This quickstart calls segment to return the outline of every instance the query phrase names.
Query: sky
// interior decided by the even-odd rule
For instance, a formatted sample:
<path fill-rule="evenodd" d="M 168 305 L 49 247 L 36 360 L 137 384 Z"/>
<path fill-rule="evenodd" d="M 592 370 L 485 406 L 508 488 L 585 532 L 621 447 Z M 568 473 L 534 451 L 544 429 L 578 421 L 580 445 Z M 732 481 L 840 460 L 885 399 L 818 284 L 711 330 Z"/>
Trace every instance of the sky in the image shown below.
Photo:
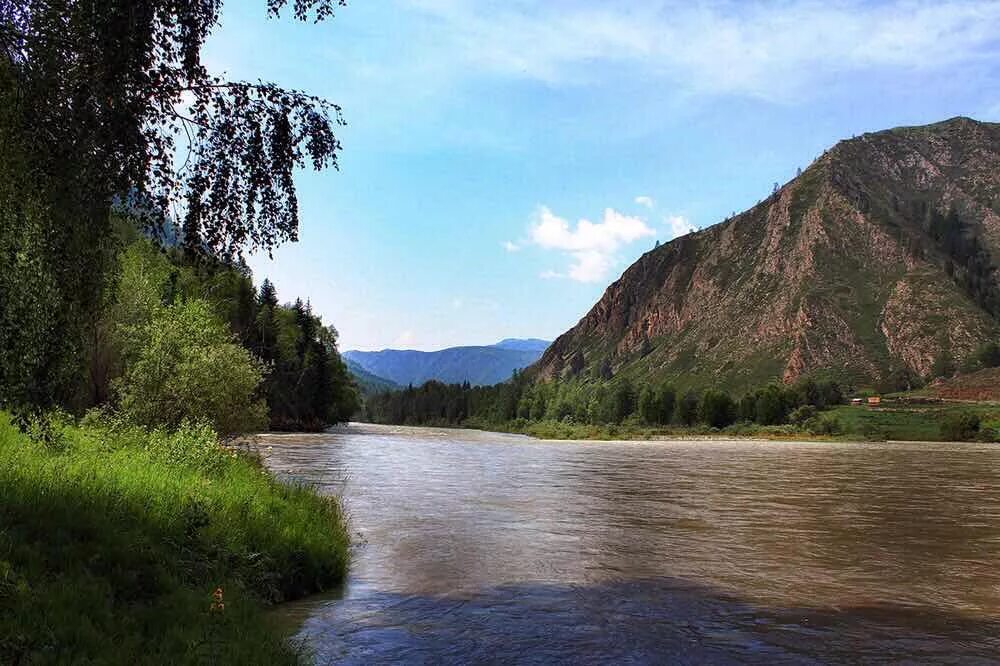
<path fill-rule="evenodd" d="M 983 0 L 924 2 L 711 1 L 605 0 L 352 0 L 331 20 L 317 24 L 267 18 L 265 0 L 229 0 L 203 54 L 209 69 L 235 79 L 268 80 L 325 97 L 343 108 L 340 169 L 297 174 L 301 221 L 298 242 L 249 259 L 258 282 L 270 277 L 283 301 L 302 297 L 340 333 L 340 349 L 435 349 L 521 337 L 553 339 L 576 323 L 629 264 L 657 243 L 713 224 L 756 203 L 840 139 L 895 126 L 930 123 L 959 115 L 1000 122 L 1000 2 Z"/>

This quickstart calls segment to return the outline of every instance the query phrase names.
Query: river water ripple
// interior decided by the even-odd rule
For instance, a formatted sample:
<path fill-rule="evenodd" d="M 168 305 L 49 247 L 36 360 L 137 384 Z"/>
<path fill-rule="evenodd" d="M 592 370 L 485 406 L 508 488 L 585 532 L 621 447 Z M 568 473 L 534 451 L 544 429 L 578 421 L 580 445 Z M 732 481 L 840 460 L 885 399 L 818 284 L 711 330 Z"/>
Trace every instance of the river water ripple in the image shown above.
<path fill-rule="evenodd" d="M 298 635 L 321 663 L 965 663 L 1000 663 L 1000 446 L 983 444 L 900 443 L 868 444 L 731 441 L 609 442 L 545 442 L 504 434 L 352 424 L 321 435 L 267 435 L 266 465 L 280 475 L 312 483 L 343 498 L 356 542 L 349 581 L 338 594 L 289 606 L 281 612 L 301 625 Z"/>

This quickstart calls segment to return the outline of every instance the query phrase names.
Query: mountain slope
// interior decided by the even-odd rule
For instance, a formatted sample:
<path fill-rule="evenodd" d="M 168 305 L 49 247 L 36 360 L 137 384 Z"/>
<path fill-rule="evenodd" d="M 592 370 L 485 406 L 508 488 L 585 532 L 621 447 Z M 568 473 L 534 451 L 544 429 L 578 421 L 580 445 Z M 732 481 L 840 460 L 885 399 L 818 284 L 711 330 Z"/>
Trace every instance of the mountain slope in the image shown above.
<path fill-rule="evenodd" d="M 994 267 L 1000 251 L 1000 125 L 957 118 L 937 124 L 872 133 L 836 144 L 801 174 L 754 208 L 709 228 L 681 237 L 645 254 L 622 275 L 574 328 L 558 338 L 529 372 L 542 379 L 569 375 L 671 379 L 683 387 L 723 386 L 734 390 L 821 372 L 857 382 L 884 382 L 900 372 L 926 376 L 938 354 L 947 353 L 960 360 L 997 332 L 1000 287 Z"/>
<path fill-rule="evenodd" d="M 370 395 L 400 389 L 399 385 L 392 381 L 376 375 L 368 371 L 359 364 L 349 359 L 345 359 L 347 367 L 363 394 Z"/>
<path fill-rule="evenodd" d="M 496 345 L 456 347 L 430 352 L 390 349 L 374 352 L 348 351 L 342 355 L 368 372 L 401 385 L 419 385 L 431 380 L 453 383 L 469 382 L 474 385 L 492 385 L 509 379 L 514 371 L 521 369 L 537 361 L 548 342 L 533 340 L 515 340 L 507 339 Z"/>

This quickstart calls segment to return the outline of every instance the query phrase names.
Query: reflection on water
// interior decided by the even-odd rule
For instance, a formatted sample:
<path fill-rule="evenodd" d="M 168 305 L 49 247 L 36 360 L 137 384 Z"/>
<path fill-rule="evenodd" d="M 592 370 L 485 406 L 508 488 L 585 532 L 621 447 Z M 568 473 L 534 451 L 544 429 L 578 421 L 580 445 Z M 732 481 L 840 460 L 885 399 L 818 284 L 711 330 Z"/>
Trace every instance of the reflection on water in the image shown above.
<path fill-rule="evenodd" d="M 427 662 L 766 662 L 992 661 L 1000 649 L 1000 447 L 986 444 L 862 444 L 729 441 L 717 442 L 540 442 L 521 437 L 478 432 L 355 425 L 323 435 L 268 435 L 268 466 L 280 473 L 303 478 L 343 497 L 358 541 L 349 582 L 337 597 L 290 607 L 286 612 L 303 619 L 300 635 L 323 662 Z"/>

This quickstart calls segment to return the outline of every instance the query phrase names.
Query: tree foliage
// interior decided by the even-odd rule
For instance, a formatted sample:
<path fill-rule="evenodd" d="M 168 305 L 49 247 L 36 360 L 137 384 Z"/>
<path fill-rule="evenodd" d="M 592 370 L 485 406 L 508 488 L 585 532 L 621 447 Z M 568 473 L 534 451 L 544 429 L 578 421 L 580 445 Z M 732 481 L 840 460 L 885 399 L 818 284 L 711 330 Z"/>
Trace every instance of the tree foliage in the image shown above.
<path fill-rule="evenodd" d="M 142 221 L 147 232 L 161 237 L 171 234 L 170 218 L 181 224 L 187 251 L 232 258 L 247 249 L 271 250 L 278 243 L 296 238 L 299 216 L 293 172 L 297 167 L 334 167 L 341 147 L 334 130 L 341 121 L 340 108 L 317 97 L 262 81 L 228 81 L 209 72 L 201 60 L 201 48 L 219 20 L 222 0 L 168 1 L 27 0 L 0 3 L 0 292 L 0 343 L 7 352 L 0 364 L 0 403 L 19 405 L 78 404 L 81 370 L 104 298 L 105 274 L 114 267 L 113 209 L 125 210 Z M 295 18 L 321 20 L 330 16 L 338 3 L 331 0 L 268 0 L 267 7 L 273 17 L 289 4 Z"/>
<path fill-rule="evenodd" d="M 135 423 L 152 428 L 163 426 L 176 429 L 185 420 L 210 423 L 219 434 L 227 436 L 258 430 L 266 424 L 266 406 L 256 393 L 263 376 L 263 368 L 246 349 L 233 342 L 230 333 L 214 314 L 209 303 L 200 299 L 158 308 L 141 334 L 130 338 L 139 344 L 136 349 L 126 348 L 135 360 L 127 365 L 123 376 L 117 382 L 121 411 Z"/>

